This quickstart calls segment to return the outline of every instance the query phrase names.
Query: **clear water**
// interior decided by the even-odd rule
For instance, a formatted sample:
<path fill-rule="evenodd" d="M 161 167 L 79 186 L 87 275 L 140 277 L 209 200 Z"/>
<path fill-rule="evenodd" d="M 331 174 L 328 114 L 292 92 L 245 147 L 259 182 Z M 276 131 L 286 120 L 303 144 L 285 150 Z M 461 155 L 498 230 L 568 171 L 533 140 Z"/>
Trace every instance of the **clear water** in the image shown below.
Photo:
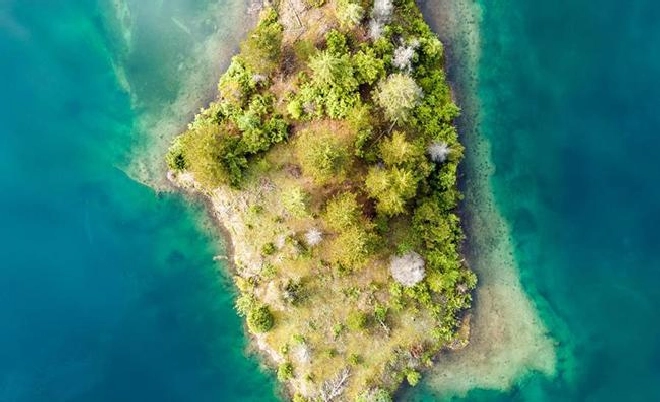
<path fill-rule="evenodd" d="M 274 399 L 274 381 L 260 369 L 255 359 L 245 357 L 246 343 L 239 318 L 233 313 L 232 286 L 213 261 L 219 243 L 208 227 L 200 205 L 190 204 L 179 195 L 159 194 L 127 177 L 123 170 L 126 158 L 135 142 L 143 111 L 149 106 L 168 103 L 178 92 L 176 87 L 149 90 L 150 80 L 139 76 L 145 72 L 127 53 L 127 77 L 143 89 L 132 91 L 133 101 L 115 75 L 122 47 L 117 45 L 103 4 L 73 0 L 64 2 L 0 1 L 0 87 L 3 93 L 0 110 L 0 186 L 2 190 L 0 228 L 0 402 L 121 401 L 261 401 Z M 161 46 L 162 37 L 140 39 L 139 29 L 134 38 L 139 53 L 151 46 L 147 64 L 164 64 L 156 79 L 165 79 L 169 58 L 193 57 L 170 39 L 167 46 Z"/>
<path fill-rule="evenodd" d="M 512 229 L 512 240 L 524 287 L 532 297 L 558 345 L 558 374 L 553 380 L 533 373 L 520 380 L 510 392 L 475 390 L 459 401 L 660 401 L 660 327 L 657 322 L 660 301 L 658 248 L 660 244 L 657 228 L 660 223 L 660 191 L 656 183 L 660 170 L 656 154 L 660 146 L 660 97 L 660 56 L 659 3 L 647 0 L 629 2 L 603 1 L 597 3 L 581 0 L 551 2 L 508 0 L 495 2 L 479 2 L 483 12 L 478 94 L 482 108 L 481 132 L 492 144 L 492 157 L 496 170 L 491 182 L 499 208 Z M 419 400 L 435 400 L 434 392 L 428 389 L 416 393 Z"/>
<path fill-rule="evenodd" d="M 77 0 L 58 2 L 0 0 L 0 86 L 3 90 L 0 137 L 0 305 L 0 401 L 262 401 L 275 399 L 274 380 L 244 353 L 246 343 L 239 320 L 233 312 L 231 287 L 212 257 L 223 252 L 199 205 L 170 194 L 159 194 L 129 178 L 125 172 L 128 159 L 164 114 L 188 117 L 205 99 L 181 93 L 195 81 L 194 93 L 210 94 L 220 69 L 202 61 L 215 47 L 194 47 L 203 38 L 216 35 L 233 49 L 237 38 L 226 29 L 243 22 L 235 17 L 241 2 L 220 4 L 230 15 L 208 22 L 206 10 L 213 1 L 129 1 L 130 16 L 116 24 L 111 3 Z M 660 224 L 660 191 L 657 187 L 659 138 L 660 6 L 650 0 L 617 2 L 502 0 L 482 3 L 480 87 L 484 136 L 491 142 L 496 171 L 492 183 L 498 206 L 512 228 L 512 239 L 523 282 L 558 344 L 558 374 L 554 379 L 531 373 L 506 392 L 475 390 L 459 401 L 660 401 L 660 326 L 657 321 L 660 300 L 657 228 Z M 429 401 L 437 399 L 431 388 L 422 386 L 408 398 Z M 164 142 L 176 127 L 165 125 L 155 130 Z"/>

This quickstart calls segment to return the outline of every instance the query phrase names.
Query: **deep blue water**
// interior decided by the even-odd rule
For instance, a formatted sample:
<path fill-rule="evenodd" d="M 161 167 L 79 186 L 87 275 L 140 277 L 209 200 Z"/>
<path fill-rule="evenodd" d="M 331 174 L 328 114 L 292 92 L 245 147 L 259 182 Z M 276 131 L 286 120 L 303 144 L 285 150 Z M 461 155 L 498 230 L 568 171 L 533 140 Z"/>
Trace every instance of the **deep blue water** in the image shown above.
<path fill-rule="evenodd" d="M 98 3 L 85 0 L 60 2 L 0 0 L 0 85 L 2 89 L 0 143 L 0 348 L 0 401 L 258 401 L 274 399 L 273 382 L 244 351 L 245 342 L 240 323 L 232 309 L 232 288 L 212 260 L 218 240 L 206 226 L 200 207 L 174 195 L 160 195 L 127 177 L 122 168 L 135 137 L 138 115 L 116 78 L 111 61 L 118 47 L 113 46 Z M 660 4 L 649 0 L 623 2 L 502 0 L 484 3 L 479 95 L 483 106 L 483 134 L 490 140 L 497 169 L 493 181 L 496 199 L 511 228 L 524 286 L 536 301 L 563 356 L 556 379 L 531 374 L 507 393 L 475 390 L 464 401 L 660 401 L 660 265 L 659 258 L 660 196 L 658 151 L 660 147 Z M 160 92 L 152 80 L 170 77 L 166 70 L 140 69 L 139 57 L 126 65 L 146 106 L 159 105 L 176 94 L 175 79 Z M 185 57 L 177 47 L 142 55 L 145 64 Z M 199 9 L 203 1 L 177 1 L 175 7 Z M 433 393 L 421 388 L 420 399 L 433 400 Z M 172 40 L 161 32 L 148 40 Z"/>

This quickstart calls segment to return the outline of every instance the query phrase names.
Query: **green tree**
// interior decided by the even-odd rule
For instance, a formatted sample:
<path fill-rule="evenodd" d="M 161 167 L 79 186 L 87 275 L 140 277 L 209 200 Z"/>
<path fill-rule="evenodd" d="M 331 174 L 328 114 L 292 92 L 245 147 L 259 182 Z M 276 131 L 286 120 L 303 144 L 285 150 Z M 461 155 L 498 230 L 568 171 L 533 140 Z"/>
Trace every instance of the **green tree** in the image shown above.
<path fill-rule="evenodd" d="M 380 155 L 384 162 L 388 166 L 417 166 L 424 161 L 424 149 L 418 144 L 407 141 L 405 133 L 398 131 L 394 131 L 391 137 L 383 140 L 379 146 Z"/>
<path fill-rule="evenodd" d="M 345 192 L 336 196 L 329 201 L 326 207 L 325 216 L 325 221 L 330 228 L 339 231 L 346 229 L 358 223 L 361 216 L 361 212 L 355 194 L 351 192 Z"/>
<path fill-rule="evenodd" d="M 274 71 L 278 64 L 281 51 L 281 46 L 283 34 L 283 27 L 278 21 L 278 13 L 272 8 L 268 8 L 262 12 L 258 25 L 241 45 L 241 56 L 245 62 L 246 66 L 255 73 L 268 76 Z"/>
<path fill-rule="evenodd" d="M 309 62 L 309 66 L 313 73 L 313 79 L 317 84 L 328 87 L 332 86 L 337 87 L 349 92 L 355 90 L 358 84 L 354 77 L 354 73 L 349 54 L 338 55 L 326 50 L 318 52 L 316 55 L 312 56 Z"/>
<path fill-rule="evenodd" d="M 353 310 L 349 312 L 346 323 L 347 327 L 352 330 L 355 331 L 361 330 L 365 328 L 367 323 L 367 316 L 364 312 L 357 310 Z"/>
<path fill-rule="evenodd" d="M 328 131 L 314 132 L 310 130 L 302 132 L 296 142 L 296 153 L 304 173 L 312 177 L 316 183 L 323 184 L 333 179 L 341 180 L 344 176 L 350 159 L 348 149 L 338 138 Z"/>
<path fill-rule="evenodd" d="M 270 310 L 266 304 L 262 304 L 252 308 L 247 315 L 247 324 L 249 329 L 254 333 L 262 333 L 270 331 L 274 325 L 274 318 Z"/>
<path fill-rule="evenodd" d="M 377 200 L 377 210 L 382 213 L 388 216 L 394 216 L 405 212 L 406 202 L 416 194 L 418 180 L 412 172 L 406 169 L 395 167 L 384 169 L 373 167 L 368 172 L 365 184 L 367 191 L 371 197 Z"/>
<path fill-rule="evenodd" d="M 416 106 L 423 96 L 423 92 L 412 77 L 404 74 L 397 73 L 391 75 L 386 79 L 380 82 L 377 89 L 374 94 L 374 99 L 383 110 L 387 118 L 393 122 L 404 121 L 408 119 L 410 111 Z"/>
<path fill-rule="evenodd" d="M 340 0 L 337 4 L 337 17 L 339 21 L 342 28 L 349 29 L 354 29 L 361 21 L 364 17 L 365 14 L 364 9 L 361 5 L 351 0 Z"/>
<path fill-rule="evenodd" d="M 207 187 L 212 188 L 224 184 L 235 186 L 240 185 L 244 171 L 247 167 L 247 161 L 240 149 L 238 138 L 224 134 L 219 125 L 208 123 L 187 131 L 177 139 L 172 148 L 170 159 L 175 166 L 184 166 L 187 171 L 193 174 L 194 180 Z"/>
<path fill-rule="evenodd" d="M 334 262 L 348 269 L 362 267 L 373 251 L 376 239 L 369 225 L 365 223 L 362 225 L 353 225 L 342 231 L 332 243 L 332 254 Z"/>
<path fill-rule="evenodd" d="M 277 377 L 280 382 L 284 382 L 294 377 L 294 370 L 293 365 L 289 362 L 285 362 L 281 364 L 280 364 L 277 371 Z"/>
<path fill-rule="evenodd" d="M 359 84 L 366 84 L 370 85 L 382 78 L 385 74 L 385 63 L 383 59 L 376 56 L 375 52 L 372 48 L 368 47 L 355 53 L 352 58 L 355 71 L 356 78 Z"/>

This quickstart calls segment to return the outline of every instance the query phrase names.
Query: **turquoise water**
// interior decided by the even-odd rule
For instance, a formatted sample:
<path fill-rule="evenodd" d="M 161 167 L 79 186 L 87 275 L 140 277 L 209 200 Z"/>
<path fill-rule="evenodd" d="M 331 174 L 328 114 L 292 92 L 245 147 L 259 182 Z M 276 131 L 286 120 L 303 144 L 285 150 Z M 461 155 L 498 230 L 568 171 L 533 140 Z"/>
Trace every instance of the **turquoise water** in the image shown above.
<path fill-rule="evenodd" d="M 139 115 L 131 108 L 132 101 L 115 76 L 116 50 L 101 5 L 83 1 L 0 1 L 0 87 L 2 91 L 0 150 L 1 225 L 0 236 L 0 402 L 129 401 L 261 401 L 274 399 L 274 381 L 260 369 L 255 359 L 244 357 L 246 343 L 239 318 L 234 314 L 230 281 L 219 273 L 212 256 L 221 252 L 214 245 L 219 243 L 205 223 L 200 204 L 190 205 L 179 196 L 158 193 L 128 178 L 122 167 L 135 138 Z M 169 57 L 185 57 L 181 47 L 171 43 L 166 47 L 151 45 L 150 63 L 166 63 Z M 141 96 L 142 109 L 173 97 L 174 90 L 153 97 Z M 138 76 L 144 70 L 131 64 L 127 76 Z M 143 78 L 134 82 L 149 86 L 151 81 Z"/>
<path fill-rule="evenodd" d="M 3 90 L 0 139 L 0 211 L 0 401 L 24 402 L 59 401 L 262 401 L 275 399 L 274 382 L 244 351 L 246 340 L 232 306 L 232 288 L 211 257 L 223 253 L 199 205 L 172 194 L 159 194 L 129 178 L 124 168 L 136 145 L 144 142 L 145 128 L 162 113 L 189 115 L 204 101 L 203 96 L 177 104 L 183 86 L 196 82 L 195 92 L 211 94 L 219 70 L 208 64 L 186 63 L 216 50 L 193 46 L 230 23 L 242 23 L 233 16 L 209 22 L 205 12 L 211 1 L 130 2 L 132 38 L 123 43 L 125 30 L 112 29 L 109 4 L 90 1 L 45 2 L 0 0 L 0 83 Z M 536 304 L 558 346 L 558 374 L 554 379 L 531 373 L 508 392 L 475 390 L 459 401 L 660 401 L 660 325 L 657 321 L 660 298 L 657 228 L 660 224 L 660 190 L 657 185 L 659 138 L 660 6 L 651 0 L 590 2 L 578 0 L 549 3 L 527 0 L 483 2 L 480 66 L 481 133 L 490 141 L 496 170 L 492 182 L 497 204 L 509 223 L 524 287 Z M 435 401 L 434 392 L 422 386 L 409 399 Z M 227 32 L 225 42 L 235 44 L 237 39 Z M 453 78 L 460 80 L 460 64 Z M 171 20 L 176 15 L 183 28 Z"/>
<path fill-rule="evenodd" d="M 660 146 L 660 119 L 659 114 L 660 32 L 656 23 L 660 17 L 660 4 L 647 0 L 629 2 L 609 1 L 593 2 L 580 0 L 553 2 L 510 0 L 480 3 L 483 12 L 478 94 L 481 104 L 481 132 L 492 144 L 492 156 L 496 169 L 492 182 L 498 206 L 510 225 L 523 285 L 534 301 L 558 345 L 558 376 L 552 379 L 531 373 L 507 393 L 475 389 L 463 401 L 660 401 L 660 326 L 657 321 L 660 304 L 660 263 L 658 257 L 660 213 L 660 191 L 656 183 L 660 169 L 656 154 Z M 434 400 L 434 393 L 427 389 L 417 394 L 418 400 Z M 458 65 L 453 77 L 459 80 L 464 73 Z"/>

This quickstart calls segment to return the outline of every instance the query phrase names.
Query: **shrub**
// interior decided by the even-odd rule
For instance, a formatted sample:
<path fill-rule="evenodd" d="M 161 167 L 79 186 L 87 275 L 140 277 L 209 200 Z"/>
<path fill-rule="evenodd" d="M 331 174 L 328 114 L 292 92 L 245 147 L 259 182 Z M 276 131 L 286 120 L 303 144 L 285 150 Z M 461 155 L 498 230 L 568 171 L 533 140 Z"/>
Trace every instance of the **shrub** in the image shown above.
<path fill-rule="evenodd" d="M 277 249 L 274 243 L 270 242 L 265 244 L 264 244 L 261 249 L 261 254 L 265 256 L 267 256 L 271 255 L 275 253 Z"/>
<path fill-rule="evenodd" d="M 385 75 L 385 63 L 383 59 L 376 56 L 375 51 L 371 48 L 368 47 L 355 53 L 352 58 L 355 71 L 355 76 L 359 84 L 366 84 L 370 85 L 374 83 Z"/>
<path fill-rule="evenodd" d="M 354 225 L 342 231 L 332 244 L 332 256 L 333 262 L 342 265 L 345 269 L 361 267 L 366 261 L 373 251 L 376 237 L 365 223 L 364 225 Z"/>
<path fill-rule="evenodd" d="M 354 310 L 349 313 L 347 319 L 347 324 L 346 322 L 348 328 L 355 331 L 365 329 L 367 322 L 367 315 L 363 312 Z"/>
<path fill-rule="evenodd" d="M 290 362 L 287 362 L 280 364 L 277 371 L 277 377 L 280 382 L 284 382 L 294 377 L 294 369 L 291 363 Z"/>
<path fill-rule="evenodd" d="M 173 147 L 171 160 L 180 164 L 193 174 L 195 180 L 206 187 L 213 188 L 223 184 L 229 184 L 236 187 L 241 183 L 244 171 L 247 167 L 247 161 L 239 146 L 239 138 L 223 134 L 219 126 L 209 123 L 187 131 L 177 139 Z"/>
<path fill-rule="evenodd" d="M 274 325 L 274 318 L 267 305 L 261 304 L 262 305 L 255 306 L 248 312 L 247 317 L 247 324 L 249 329 L 254 333 L 262 333 L 270 331 Z"/>
<path fill-rule="evenodd" d="M 418 144 L 412 143 L 406 140 L 406 134 L 400 131 L 394 131 L 391 137 L 382 140 L 379 146 L 380 155 L 387 166 L 401 166 L 405 165 L 412 166 L 419 166 L 420 163 L 423 156 L 424 150 Z"/>
<path fill-rule="evenodd" d="M 415 370 L 409 369 L 406 373 L 406 379 L 409 384 L 414 387 L 418 384 L 421 378 L 421 374 Z"/>
<path fill-rule="evenodd" d="M 282 203 L 287 212 L 296 217 L 305 217 L 308 213 L 309 195 L 302 187 L 294 186 L 286 190 L 282 194 Z"/>

